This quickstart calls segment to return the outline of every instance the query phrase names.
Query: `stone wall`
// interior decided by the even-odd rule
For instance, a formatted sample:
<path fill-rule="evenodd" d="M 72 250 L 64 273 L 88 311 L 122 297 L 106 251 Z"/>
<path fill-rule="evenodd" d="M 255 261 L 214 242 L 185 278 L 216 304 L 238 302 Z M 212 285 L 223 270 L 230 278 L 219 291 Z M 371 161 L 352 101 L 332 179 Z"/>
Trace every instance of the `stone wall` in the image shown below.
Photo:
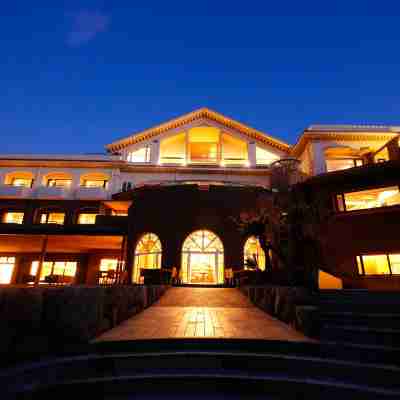
<path fill-rule="evenodd" d="M 32 359 L 47 355 L 62 354 L 85 346 L 89 341 L 103 332 L 115 326 L 149 306 L 161 297 L 168 287 L 162 285 L 154 286 L 139 286 L 114 285 L 105 287 L 95 286 L 35 287 L 0 286 L 0 347 L 1 363 L 6 364 L 25 359 Z"/>

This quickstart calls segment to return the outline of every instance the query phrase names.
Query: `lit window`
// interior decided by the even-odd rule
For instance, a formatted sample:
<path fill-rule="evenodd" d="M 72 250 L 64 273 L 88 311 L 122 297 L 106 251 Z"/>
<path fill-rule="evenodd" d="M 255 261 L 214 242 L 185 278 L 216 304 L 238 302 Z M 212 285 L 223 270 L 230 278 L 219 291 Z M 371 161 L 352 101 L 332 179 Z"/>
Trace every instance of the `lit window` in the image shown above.
<path fill-rule="evenodd" d="M 96 220 L 96 216 L 99 214 L 93 213 L 80 213 L 78 219 L 78 224 L 95 224 Z"/>
<path fill-rule="evenodd" d="M 48 179 L 47 184 L 47 186 L 52 187 L 70 187 L 72 182 L 72 180 L 70 179 Z"/>
<path fill-rule="evenodd" d="M 128 211 L 122 210 L 112 210 L 112 216 L 128 216 Z"/>
<path fill-rule="evenodd" d="M 24 212 L 7 212 L 4 214 L 3 221 L 4 223 L 8 223 L 21 224 L 23 223 L 24 216 Z"/>
<path fill-rule="evenodd" d="M 100 271 L 104 271 L 115 270 L 117 269 L 118 261 L 118 259 L 101 259 L 100 264 Z"/>
<path fill-rule="evenodd" d="M 54 276 L 59 278 L 54 283 L 71 283 L 76 273 L 77 266 L 77 262 L 73 261 L 43 261 L 42 268 L 39 281 L 45 281 L 45 277 Z M 31 266 L 30 275 L 36 276 L 39 266 L 39 261 L 32 261 Z"/>
<path fill-rule="evenodd" d="M 160 163 L 165 164 L 171 163 L 172 164 L 184 164 L 186 159 L 186 133 L 182 133 L 165 139 L 160 142 Z"/>
<path fill-rule="evenodd" d="M 376 153 L 374 155 L 374 162 L 376 163 L 388 161 L 390 160 L 388 149 L 386 146 L 385 147 Z"/>
<path fill-rule="evenodd" d="M 339 211 L 350 211 L 368 209 L 396 205 L 400 205 L 400 195 L 399 188 L 396 186 L 367 190 L 356 192 L 345 193 L 336 196 Z"/>
<path fill-rule="evenodd" d="M 126 159 L 130 162 L 132 162 L 143 163 L 150 162 L 150 148 L 147 146 L 128 153 L 128 158 Z"/>
<path fill-rule="evenodd" d="M 327 159 L 326 162 L 326 166 L 327 172 L 331 172 L 336 171 L 343 170 L 355 167 L 356 166 L 360 166 L 364 165 L 362 159 L 358 159 L 350 158 L 348 159 Z"/>
<path fill-rule="evenodd" d="M 400 274 L 400 254 L 390 254 L 389 257 L 390 265 L 392 274 Z"/>
<path fill-rule="evenodd" d="M 30 188 L 32 186 L 33 180 L 34 179 L 18 178 L 13 178 L 11 182 L 11 185 L 14 186 L 22 187 L 26 187 Z"/>
<path fill-rule="evenodd" d="M 65 214 L 63 213 L 42 213 L 41 216 L 40 223 L 43 224 L 55 224 L 62 225 L 64 224 Z"/>
<path fill-rule="evenodd" d="M 161 243 L 158 237 L 155 234 L 149 233 L 142 236 L 137 245 L 135 249 L 135 262 L 134 275 L 133 279 L 137 284 L 140 280 L 140 273 L 141 269 L 161 269 L 161 258 L 162 250 Z"/>
<path fill-rule="evenodd" d="M 12 276 L 15 265 L 15 257 L 0 257 L 0 284 L 7 284 L 11 283 Z"/>
<path fill-rule="evenodd" d="M 222 143 L 221 147 L 222 147 L 221 151 L 222 155 L 222 161 L 224 165 L 246 165 L 248 160 L 248 156 L 247 143 L 230 135 L 222 134 L 221 139 Z"/>
<path fill-rule="evenodd" d="M 279 160 L 280 157 L 273 153 L 263 148 L 256 146 L 256 164 L 259 165 L 269 165 L 275 161 Z"/>
<path fill-rule="evenodd" d="M 219 129 L 212 127 L 195 127 L 190 129 L 188 133 L 189 151 L 189 161 L 193 163 L 217 163 L 219 159 L 220 137 L 220 133 Z"/>
<path fill-rule="evenodd" d="M 262 249 L 258 239 L 256 237 L 252 236 L 247 239 L 244 248 L 244 255 L 245 269 L 247 269 L 251 266 L 257 267 L 262 270 L 265 270 L 266 263 L 266 259 L 264 250 Z"/>
<path fill-rule="evenodd" d="M 107 186 L 108 181 L 106 180 L 85 180 L 84 179 L 82 187 L 93 188 L 106 188 Z"/>

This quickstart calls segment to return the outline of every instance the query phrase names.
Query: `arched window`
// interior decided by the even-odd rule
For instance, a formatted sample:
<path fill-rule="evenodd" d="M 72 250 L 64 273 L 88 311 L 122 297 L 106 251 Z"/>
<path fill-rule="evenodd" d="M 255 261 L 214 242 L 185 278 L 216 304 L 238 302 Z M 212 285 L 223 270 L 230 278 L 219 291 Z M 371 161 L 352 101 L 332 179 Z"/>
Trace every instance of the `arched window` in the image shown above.
<path fill-rule="evenodd" d="M 266 262 L 265 252 L 261 247 L 259 240 L 254 236 L 250 236 L 247 240 L 244 246 L 244 259 L 245 269 L 249 268 L 251 264 L 254 268 L 257 267 L 262 270 L 265 270 Z"/>
<path fill-rule="evenodd" d="M 221 240 L 213 232 L 206 230 L 198 230 L 189 235 L 183 243 L 182 252 L 182 258 L 181 275 L 183 283 L 202 284 L 224 284 L 224 249 Z"/>
<path fill-rule="evenodd" d="M 53 187 L 59 187 L 70 188 L 72 184 L 72 174 L 65 172 L 59 171 L 61 172 L 51 172 L 44 176 L 42 181 L 44 186 Z"/>
<path fill-rule="evenodd" d="M 135 259 L 133 281 L 139 284 L 140 278 L 140 269 L 160 269 L 161 267 L 162 246 L 158 236 L 152 233 L 146 233 L 141 237 L 136 246 L 135 251 Z"/>
<path fill-rule="evenodd" d="M 28 187 L 28 188 L 32 187 L 34 179 L 33 173 L 29 171 L 15 171 L 7 174 L 5 177 L 4 183 L 7 185 L 24 187 Z"/>

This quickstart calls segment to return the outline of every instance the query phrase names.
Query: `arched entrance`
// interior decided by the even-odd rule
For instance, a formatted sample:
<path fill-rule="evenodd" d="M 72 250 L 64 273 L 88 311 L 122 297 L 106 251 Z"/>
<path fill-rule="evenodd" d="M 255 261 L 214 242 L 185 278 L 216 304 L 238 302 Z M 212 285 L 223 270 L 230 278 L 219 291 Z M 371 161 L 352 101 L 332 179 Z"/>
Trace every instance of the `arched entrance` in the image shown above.
<path fill-rule="evenodd" d="M 213 233 L 207 230 L 199 230 L 190 234 L 183 243 L 182 250 L 181 279 L 183 283 L 198 284 L 224 284 L 224 249 L 221 240 Z"/>
<path fill-rule="evenodd" d="M 140 273 L 141 269 L 161 269 L 161 262 L 162 250 L 161 243 L 157 235 L 150 233 L 146 233 L 141 237 L 136 246 L 135 251 L 135 257 L 133 279 L 135 283 L 140 283 Z"/>

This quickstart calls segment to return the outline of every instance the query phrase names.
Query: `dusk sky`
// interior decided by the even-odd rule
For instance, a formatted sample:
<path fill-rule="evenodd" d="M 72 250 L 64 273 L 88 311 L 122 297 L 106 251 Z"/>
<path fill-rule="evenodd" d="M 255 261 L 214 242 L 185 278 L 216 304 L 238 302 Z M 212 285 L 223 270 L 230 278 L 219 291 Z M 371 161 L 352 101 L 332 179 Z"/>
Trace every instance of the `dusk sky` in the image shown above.
<path fill-rule="evenodd" d="M 104 145 L 122 137 L 202 107 L 208 107 L 290 143 L 294 143 L 303 129 L 311 124 L 381 124 L 400 125 L 400 3 L 393 1 L 240 1 L 210 0 L 196 1 L 33 1 L 2 1 L 0 16 L 0 101 L 1 153 L 95 153 L 104 151 Z"/>

